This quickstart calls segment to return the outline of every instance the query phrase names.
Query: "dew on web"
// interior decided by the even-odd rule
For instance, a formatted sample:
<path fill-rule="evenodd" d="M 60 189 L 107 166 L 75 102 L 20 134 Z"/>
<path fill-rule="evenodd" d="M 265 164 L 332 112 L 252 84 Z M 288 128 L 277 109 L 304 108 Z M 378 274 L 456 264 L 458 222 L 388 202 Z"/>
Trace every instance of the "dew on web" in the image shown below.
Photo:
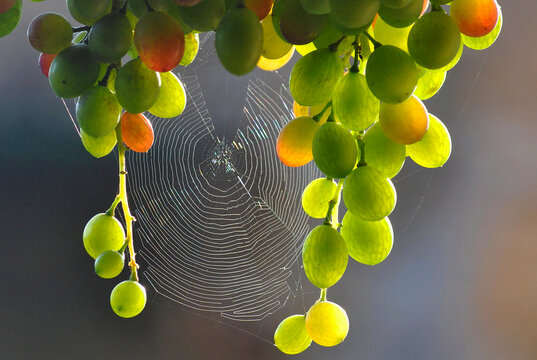
<path fill-rule="evenodd" d="M 196 63 L 180 70 L 178 75 L 183 82 L 187 93 L 187 107 L 182 115 L 174 119 L 163 119 L 151 116 L 156 141 L 149 153 L 132 155 L 128 159 L 130 195 L 135 213 L 139 254 L 146 264 L 142 276 L 151 284 L 158 295 L 192 311 L 217 314 L 218 318 L 234 321 L 259 322 L 303 296 L 300 258 L 302 243 L 310 229 L 308 218 L 301 208 L 300 194 L 310 180 L 321 175 L 312 163 L 300 168 L 289 168 L 280 163 L 275 150 L 276 139 L 280 130 L 292 117 L 292 97 L 279 74 L 265 74 L 255 70 L 254 75 L 239 78 L 228 75 L 220 68 L 212 47 L 212 35 L 202 37 L 199 58 Z M 232 89 L 233 93 L 221 94 L 210 104 L 208 99 L 223 88 Z M 210 84 L 218 72 L 220 78 L 225 76 L 224 87 Z M 236 81 L 245 83 L 244 92 L 236 92 Z"/>

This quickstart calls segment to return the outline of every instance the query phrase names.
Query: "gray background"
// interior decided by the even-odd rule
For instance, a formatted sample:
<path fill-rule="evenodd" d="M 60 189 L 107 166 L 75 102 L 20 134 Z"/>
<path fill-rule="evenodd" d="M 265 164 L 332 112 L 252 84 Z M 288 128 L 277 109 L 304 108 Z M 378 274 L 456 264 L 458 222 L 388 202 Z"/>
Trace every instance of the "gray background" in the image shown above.
<path fill-rule="evenodd" d="M 537 241 L 536 141 L 537 51 L 534 45 L 536 2 L 519 0 L 504 3 L 504 28 L 498 42 L 484 53 L 466 50 L 460 64 L 450 73 L 442 91 L 425 105 L 445 122 L 452 134 L 453 156 L 441 170 L 424 170 L 396 182 L 399 204 L 391 217 L 396 235 L 394 248 L 388 260 L 373 269 L 352 262 L 342 280 L 330 291 L 330 297 L 347 309 L 352 326 L 345 343 L 330 349 L 314 345 L 296 359 L 537 359 Z M 228 326 L 174 306 L 164 306 L 155 294 L 150 293 L 150 303 L 139 317 L 129 320 L 118 319 L 109 309 L 108 296 L 115 281 L 104 281 L 93 275 L 92 264 L 81 246 L 81 231 L 88 218 L 106 208 L 117 190 L 115 159 L 96 160 L 85 153 L 61 103 L 53 94 L 37 66 L 37 52 L 28 45 L 25 35 L 27 25 L 37 13 L 53 10 L 66 14 L 64 2 L 51 0 L 41 3 L 24 2 L 23 20 L 16 31 L 0 42 L 0 359 L 27 359 L 38 356 L 45 359 L 143 359 L 275 359 L 286 358 L 265 341 L 239 330 L 247 325 Z M 263 325 L 272 330 L 280 319 L 275 315 Z"/>

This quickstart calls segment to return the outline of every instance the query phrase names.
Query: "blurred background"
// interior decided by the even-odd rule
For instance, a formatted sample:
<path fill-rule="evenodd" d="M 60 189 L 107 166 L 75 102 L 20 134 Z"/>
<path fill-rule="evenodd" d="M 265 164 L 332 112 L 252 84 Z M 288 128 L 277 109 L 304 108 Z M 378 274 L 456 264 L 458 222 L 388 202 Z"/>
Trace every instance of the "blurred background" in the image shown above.
<path fill-rule="evenodd" d="M 418 171 L 395 179 L 399 202 L 391 217 L 395 233 L 394 249 L 386 261 L 372 268 L 351 261 L 344 278 L 330 290 L 329 297 L 346 309 L 350 319 L 350 332 L 344 343 L 332 349 L 313 345 L 296 359 L 537 359 L 537 141 L 537 118 L 535 110 L 537 95 L 537 52 L 534 19 L 537 2 L 517 0 L 503 3 L 504 26 L 500 37 L 493 47 L 480 53 L 466 48 L 461 61 L 450 73 L 440 93 L 425 103 L 430 111 L 439 117 L 450 130 L 453 142 L 452 157 L 442 169 Z M 117 190 L 116 160 L 111 156 L 97 161 L 84 150 L 61 101 L 53 93 L 37 65 L 38 54 L 26 41 L 26 29 L 33 16 L 46 11 L 67 12 L 63 0 L 50 0 L 40 3 L 24 2 L 23 19 L 15 31 L 0 42 L 0 359 L 28 359 L 38 356 L 45 359 L 287 359 L 268 342 L 271 336 L 250 334 L 251 325 L 226 322 L 167 304 L 150 290 L 148 306 L 139 317 L 127 320 L 116 317 L 109 308 L 108 296 L 116 280 L 106 281 L 94 276 L 92 263 L 82 247 L 81 230 L 90 217 L 108 207 Z M 277 314 L 252 328 L 274 330 L 283 317 Z"/>

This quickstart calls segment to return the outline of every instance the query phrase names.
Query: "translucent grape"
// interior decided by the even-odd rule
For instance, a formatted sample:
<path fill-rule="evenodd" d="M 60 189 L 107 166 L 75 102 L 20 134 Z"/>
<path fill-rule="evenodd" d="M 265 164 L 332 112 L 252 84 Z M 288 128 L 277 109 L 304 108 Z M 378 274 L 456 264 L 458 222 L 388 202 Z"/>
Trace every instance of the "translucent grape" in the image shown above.
<path fill-rule="evenodd" d="M 117 139 L 115 131 L 113 131 L 106 135 L 101 137 L 93 137 L 85 133 L 83 129 L 80 129 L 80 134 L 82 143 L 87 151 L 93 156 L 97 158 L 103 157 L 109 154 L 114 148 L 117 143 Z"/>
<path fill-rule="evenodd" d="M 112 132 L 118 124 L 121 112 L 121 108 L 114 94 L 106 87 L 97 85 L 89 89 L 83 93 L 76 105 L 76 115 L 77 121 L 86 134 L 95 137 L 102 137 Z"/>
<path fill-rule="evenodd" d="M 282 40 L 275 30 L 273 24 L 272 19 L 269 18 L 261 22 L 263 30 L 263 47 L 262 56 L 268 59 L 279 59 L 286 55 L 293 47 L 293 45 Z"/>
<path fill-rule="evenodd" d="M 304 56 L 318 49 L 316 47 L 313 43 L 308 43 L 310 44 L 302 45 L 295 45 L 295 48 L 300 55 Z"/>
<path fill-rule="evenodd" d="M 299 59 L 292 69 L 290 77 L 290 91 L 295 101 L 302 105 L 314 105 L 328 101 L 332 98 L 333 92 L 336 86 L 343 74 L 343 65 L 337 54 L 327 49 L 320 49 L 312 52 Z"/>
<path fill-rule="evenodd" d="M 429 113 L 429 128 L 426 134 L 421 140 L 411 145 L 407 145 L 407 154 L 419 165 L 428 168 L 434 168 L 443 166 L 449 158 L 451 153 L 451 139 L 447 127 L 435 116 Z"/>
<path fill-rule="evenodd" d="M 380 6 L 380 0 L 363 0 L 359 1 L 337 0 L 330 0 L 330 12 L 335 21 L 341 25 L 348 28 L 359 28 L 370 24 L 373 20 Z"/>
<path fill-rule="evenodd" d="M 142 114 L 133 114 L 126 112 L 124 112 L 121 117 L 121 132 L 123 141 L 128 148 L 136 152 L 147 152 L 152 146 L 154 139 L 154 134 L 152 126 L 148 119 Z"/>
<path fill-rule="evenodd" d="M 473 37 L 467 36 L 463 34 L 462 36 L 464 44 L 468 47 L 475 50 L 482 50 L 487 48 L 491 46 L 495 42 L 498 37 L 500 33 L 502 28 L 503 18 L 502 12 L 500 7 L 498 7 L 498 20 L 496 25 L 492 31 L 486 35 L 479 37 Z"/>
<path fill-rule="evenodd" d="M 375 265 L 385 260 L 392 250 L 393 244 L 393 231 L 391 223 L 387 217 L 379 221 L 365 221 L 354 215 L 348 211 L 343 218 L 341 230 L 341 234 L 345 241 L 350 255 L 355 260 L 366 265 Z"/>
<path fill-rule="evenodd" d="M 344 202 L 348 210 L 361 219 L 369 221 L 378 221 L 389 215 L 394 209 L 396 202 L 396 193 L 392 181 L 379 171 L 373 167 L 369 166 L 361 166 L 352 171 L 345 180 L 342 193 Z"/>
<path fill-rule="evenodd" d="M 281 33 L 288 42 L 298 45 L 305 45 L 317 38 L 326 24 L 328 19 L 328 15 L 317 15 L 306 12 L 301 5 L 299 0 L 288 0 L 281 11 L 279 24 Z"/>
<path fill-rule="evenodd" d="M 369 57 L 366 68 L 366 77 L 367 83 L 372 93 L 380 100 L 384 103 L 388 103 L 393 104 L 400 103 L 408 99 L 415 89 L 418 79 L 418 71 L 411 57 L 404 51 L 392 45 L 384 45 L 375 49 Z"/>
<path fill-rule="evenodd" d="M 381 128 L 379 123 L 375 123 L 370 129 L 368 129 L 363 137 L 363 141 L 365 145 L 365 159 L 368 165 L 372 166 L 388 178 L 392 178 L 397 175 L 403 166 L 406 156 L 405 146 L 391 141 L 384 133 Z"/>
<path fill-rule="evenodd" d="M 60 14 L 50 12 L 37 15 L 32 21 L 28 28 L 27 34 L 30 43 L 33 48 L 41 52 L 51 54 L 57 54 L 59 53 L 70 45 L 73 35 L 73 31 L 69 22 Z"/>
<path fill-rule="evenodd" d="M 100 277 L 106 279 L 110 279 L 115 277 L 119 275 L 122 271 L 124 267 L 124 256 L 120 252 L 108 250 L 99 255 L 95 261 L 94 266 L 95 273 Z"/>
<path fill-rule="evenodd" d="M 330 202 L 334 196 L 337 186 L 332 179 L 326 178 L 320 178 L 314 180 L 307 185 L 303 192 L 301 200 L 303 209 L 310 217 L 322 219 L 326 217 Z"/>
<path fill-rule="evenodd" d="M 380 103 L 378 99 L 373 95 L 369 89 L 365 76 L 356 72 L 351 71 L 341 79 L 337 85 L 332 98 L 335 119 L 345 126 L 348 130 L 361 131 L 367 128 L 377 120 L 379 111 Z"/>
<path fill-rule="evenodd" d="M 178 116 L 184 111 L 186 104 L 186 96 L 183 84 L 175 74 L 171 72 L 167 72 L 163 73 L 160 73 L 161 85 L 159 93 L 156 102 L 147 110 L 152 114 L 164 118 L 170 118 Z"/>
<path fill-rule="evenodd" d="M 195 33 L 187 34 L 184 36 L 185 41 L 185 48 L 183 56 L 179 64 L 185 66 L 191 64 L 196 57 L 199 49 L 199 34 Z"/>
<path fill-rule="evenodd" d="M 152 70 L 160 72 L 166 72 L 175 68 L 180 62 L 184 54 L 185 48 L 185 44 L 184 35 L 180 25 L 173 17 L 164 12 L 158 11 L 146 13 L 139 21 L 136 26 L 134 34 L 134 44 L 142 61 Z"/>
<path fill-rule="evenodd" d="M 213 30 L 218 26 L 226 11 L 225 0 L 203 0 L 199 3 L 189 7 L 181 7 L 180 9 L 182 18 L 187 25 L 200 32 L 205 32 Z"/>
<path fill-rule="evenodd" d="M 149 68 L 139 59 L 134 59 L 122 66 L 118 72 L 115 84 L 116 95 L 119 102 L 125 110 L 131 113 L 140 113 L 149 109 L 156 101 L 159 95 L 161 83 L 159 74 Z"/>
<path fill-rule="evenodd" d="M 57 56 L 53 59 L 49 72 L 49 80 L 52 90 L 59 96 L 63 98 L 73 98 L 78 96 L 91 87 L 97 80 L 101 66 L 92 57 L 88 45 L 84 44 L 76 44 L 65 49 Z"/>
<path fill-rule="evenodd" d="M 339 179 L 344 178 L 352 171 L 357 161 L 359 151 L 355 140 L 352 134 L 343 126 L 334 122 L 327 122 L 321 126 L 314 136 L 312 150 L 314 160 L 318 168 L 326 175 L 330 177 Z"/>
<path fill-rule="evenodd" d="M 417 86 L 413 94 L 422 100 L 429 99 L 437 93 L 443 85 L 446 78 L 447 71 L 425 71 L 423 75 L 419 78 Z"/>
<path fill-rule="evenodd" d="M 147 300 L 145 288 L 142 285 L 135 281 L 127 280 L 116 285 L 112 291 L 110 298 L 111 307 L 117 315 L 123 318 L 130 318 L 138 315 L 144 308 Z"/>
<path fill-rule="evenodd" d="M 407 43 L 408 39 L 408 35 L 412 26 L 412 25 L 405 27 L 394 27 L 388 24 L 380 17 L 378 17 L 375 23 L 374 32 L 375 40 L 379 42 L 384 45 L 392 45 L 397 47 L 407 52 L 408 52 L 408 48 Z"/>
<path fill-rule="evenodd" d="M 10 6 L 8 9 L 4 8 L 5 11 L 0 13 L 0 37 L 3 37 L 12 32 L 16 28 L 20 21 L 22 13 L 22 0 L 18 0 L 12 5 L 10 1 L 5 3 L 5 7 Z"/>
<path fill-rule="evenodd" d="M 414 95 L 403 103 L 394 105 L 393 104 L 381 103 L 379 117 L 379 122 L 384 132 L 389 139 L 397 143 L 408 145 L 419 141 L 426 133 L 428 126 L 428 113 L 424 104 Z"/>
<path fill-rule="evenodd" d="M 256 66 L 263 70 L 268 71 L 274 71 L 279 69 L 286 65 L 289 62 L 293 55 L 295 51 L 294 47 L 292 47 L 288 53 L 282 57 L 278 59 L 268 59 L 262 56 L 260 56 L 260 58 Z"/>
<path fill-rule="evenodd" d="M 83 24 L 88 25 L 92 25 L 98 20 L 105 15 L 111 11 L 112 5 L 112 0 L 67 0 L 67 5 L 69 12 L 75 20 Z"/>
<path fill-rule="evenodd" d="M 216 31 L 215 40 L 215 47 L 219 60 L 226 70 L 235 75 L 243 75 L 253 70 L 257 65 L 263 49 L 263 30 L 258 18 L 252 10 L 245 8 L 237 8 L 227 12 Z"/>
<path fill-rule="evenodd" d="M 311 283 L 317 287 L 323 289 L 330 287 L 336 283 L 344 273 L 348 262 L 348 252 L 344 240 L 336 229 L 328 225 L 321 225 L 314 228 L 307 237 L 304 243 L 302 251 L 302 257 L 304 266 L 304 270 Z"/>
<path fill-rule="evenodd" d="M 106 15 L 96 22 L 92 27 L 88 37 L 91 54 L 95 60 L 104 63 L 110 63 L 118 61 L 125 55 L 132 45 L 132 41 L 133 37 L 132 30 L 130 23 L 126 16 L 115 11 L 114 13 Z"/>
<path fill-rule="evenodd" d="M 283 320 L 278 326 L 274 334 L 274 342 L 278 349 L 284 353 L 291 355 L 301 353 L 309 347 L 312 341 L 306 329 L 305 320 L 306 319 L 305 315 L 292 315 Z"/>
<path fill-rule="evenodd" d="M 123 246 L 125 239 L 125 235 L 122 224 L 114 217 L 105 213 L 101 213 L 94 216 L 86 225 L 83 232 L 83 244 L 88 254 L 95 259 L 103 252 L 109 250 L 117 251 Z"/>
<path fill-rule="evenodd" d="M 313 341 L 322 346 L 326 346 L 328 347 L 337 345 L 345 339 L 349 330 L 349 321 L 346 313 L 344 309 L 335 303 L 327 301 L 318 301 L 309 309 L 306 315 L 306 329 Z"/>
<path fill-rule="evenodd" d="M 486 35 L 492 31 L 496 25 L 499 17 L 499 7 L 495 0 L 453 0 L 450 6 L 450 15 L 456 22 L 462 34 L 473 37 L 481 37 Z"/>
<path fill-rule="evenodd" d="M 282 128 L 276 142 L 276 151 L 281 162 L 287 166 L 296 167 L 304 165 L 310 162 L 313 158 L 312 149 L 313 139 L 320 126 L 316 121 L 309 117 L 299 117 L 292 120 Z"/>
<path fill-rule="evenodd" d="M 462 35 L 461 38 L 461 40 L 458 51 L 456 55 L 450 63 L 443 67 L 435 71 L 443 71 L 445 72 L 451 69 L 458 64 L 459 60 L 461 59 L 464 48 L 462 39 Z"/>
<path fill-rule="evenodd" d="M 390 7 L 381 5 L 378 12 L 379 16 L 388 24 L 394 27 L 402 28 L 407 27 L 411 25 L 418 19 L 421 14 L 424 7 L 424 0 L 411 0 L 407 5 L 400 8 L 390 8 Z"/>

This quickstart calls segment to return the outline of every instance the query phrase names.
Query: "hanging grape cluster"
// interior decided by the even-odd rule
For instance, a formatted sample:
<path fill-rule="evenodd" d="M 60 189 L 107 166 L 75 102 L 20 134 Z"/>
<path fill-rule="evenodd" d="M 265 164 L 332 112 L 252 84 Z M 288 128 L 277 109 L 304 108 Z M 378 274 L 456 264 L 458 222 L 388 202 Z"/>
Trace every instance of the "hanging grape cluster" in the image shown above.
<path fill-rule="evenodd" d="M 228 72 L 241 76 L 258 67 L 267 71 L 277 70 L 288 62 L 296 50 L 303 56 L 293 67 L 289 82 L 296 116 L 280 132 L 276 145 L 277 154 L 284 165 L 293 167 L 302 166 L 313 160 L 325 177 L 313 180 L 302 193 L 303 210 L 313 218 L 325 220 L 305 238 L 302 255 L 305 273 L 312 284 L 320 289 L 320 299 L 304 314 L 290 316 L 281 322 L 274 335 L 274 343 L 283 353 L 294 354 L 304 351 L 313 341 L 323 346 L 333 346 L 343 342 L 350 328 L 345 310 L 326 299 L 327 289 L 339 281 L 346 269 L 349 256 L 362 264 L 377 265 L 389 255 L 393 242 L 393 230 L 388 217 L 396 205 L 396 192 L 391 179 L 400 171 L 407 156 L 425 168 L 441 167 L 451 155 L 451 139 L 446 126 L 428 111 L 423 101 L 438 93 L 448 73 L 461 58 L 464 47 L 479 50 L 492 46 L 502 27 L 501 9 L 495 0 L 323 0 L 66 0 L 69 13 L 82 25 L 74 28 L 61 14 L 45 13 L 34 18 L 28 30 L 29 43 L 40 52 L 39 65 L 55 94 L 63 98 L 76 98 L 76 116 L 83 146 L 95 157 L 105 156 L 117 146 L 119 155 L 119 193 L 110 208 L 89 221 L 83 232 L 83 244 L 89 255 L 95 259 L 95 272 L 104 279 L 118 276 L 124 269 L 125 251 L 129 251 L 131 277 L 116 286 L 111 295 L 111 307 L 121 317 L 133 317 L 143 310 L 146 300 L 145 289 L 139 284 L 132 235 L 132 219 L 127 200 L 125 151 L 147 152 L 153 143 L 153 131 L 144 111 L 164 118 L 178 116 L 187 106 L 183 84 L 171 71 L 180 65 L 187 66 L 195 59 L 199 45 L 199 33 L 216 31 L 214 45 L 220 62 Z M 7 0 L 0 3 L 0 37 L 14 30 L 20 19 L 22 0 Z M 113 214 L 120 203 L 123 209 L 126 230 Z M 341 196 L 348 211 L 339 223 L 338 210 Z"/>

